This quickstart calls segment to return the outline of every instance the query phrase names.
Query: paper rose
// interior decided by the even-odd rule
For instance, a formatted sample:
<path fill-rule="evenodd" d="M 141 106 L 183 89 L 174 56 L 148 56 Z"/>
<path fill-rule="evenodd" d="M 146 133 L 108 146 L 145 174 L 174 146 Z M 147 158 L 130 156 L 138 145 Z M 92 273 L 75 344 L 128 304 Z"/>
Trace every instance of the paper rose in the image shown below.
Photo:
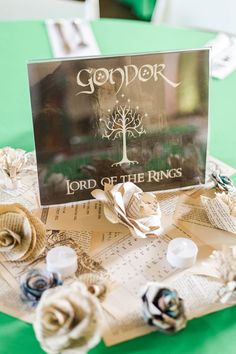
<path fill-rule="evenodd" d="M 218 278 L 223 284 L 219 291 L 219 298 L 222 303 L 232 304 L 236 304 L 236 246 L 229 247 L 225 245 L 221 251 L 214 251 L 210 257 L 213 264 L 211 264 L 216 270 L 218 273 Z"/>
<path fill-rule="evenodd" d="M 62 281 L 60 276 L 58 273 L 54 273 L 39 269 L 32 269 L 25 274 L 21 279 L 20 287 L 22 292 L 21 297 L 23 301 L 33 306 L 37 305 L 42 295 L 46 290 L 62 285 Z"/>
<path fill-rule="evenodd" d="M 150 325 L 154 326 L 160 331 L 166 333 L 173 333 L 178 331 L 182 329 L 186 326 L 186 319 L 184 307 L 182 299 L 179 298 L 178 294 L 175 290 L 164 287 L 162 285 L 155 282 L 151 282 L 146 285 L 142 295 L 143 311 L 144 320 Z"/>
<path fill-rule="evenodd" d="M 45 246 L 45 235 L 46 233 L 44 225 L 38 218 L 34 216 L 25 208 L 19 204 L 2 204 L 0 207 L 0 259 L 8 261 L 31 261 L 41 254 Z"/>
<path fill-rule="evenodd" d="M 219 171 L 214 171 L 213 173 L 212 171 L 211 177 L 215 184 L 217 190 L 221 192 L 231 192 L 235 191 L 235 188 L 231 179 L 227 176 L 221 175 Z"/>
<path fill-rule="evenodd" d="M 116 184 L 115 186 L 107 185 L 104 191 L 97 189 L 92 192 L 93 197 L 103 202 L 105 215 L 108 220 L 113 223 L 121 223 L 129 228 L 132 235 L 139 238 L 153 237 L 158 236 L 162 232 L 161 221 L 161 214 L 160 207 L 155 194 L 148 192 L 144 192 L 134 184 L 130 182 Z"/>
<path fill-rule="evenodd" d="M 36 164 L 35 157 L 33 153 L 28 153 L 21 149 L 14 149 L 10 147 L 6 147 L 1 149 L 0 150 L 0 169 L 3 173 L 2 179 L 4 179 L 1 184 L 7 188 L 10 189 L 18 188 L 19 184 L 20 176 L 23 172 L 28 170 L 31 171 L 36 171 Z"/>
<path fill-rule="evenodd" d="M 64 285 L 56 288 L 47 290 L 43 295 L 36 310 L 36 316 L 34 324 L 34 329 L 38 340 L 45 351 L 50 354 L 78 354 L 87 353 L 88 350 L 98 344 L 100 340 L 99 321 L 99 304 L 96 298 L 88 292 L 84 284 L 80 282 L 76 282 L 68 286 Z"/>

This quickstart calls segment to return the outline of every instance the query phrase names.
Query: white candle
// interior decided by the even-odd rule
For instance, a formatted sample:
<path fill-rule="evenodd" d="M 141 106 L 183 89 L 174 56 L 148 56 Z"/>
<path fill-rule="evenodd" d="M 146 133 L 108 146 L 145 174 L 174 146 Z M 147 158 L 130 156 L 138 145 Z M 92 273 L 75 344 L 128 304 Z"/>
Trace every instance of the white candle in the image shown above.
<path fill-rule="evenodd" d="M 47 270 L 51 272 L 56 272 L 60 274 L 63 278 L 74 275 L 78 267 L 77 255 L 75 251 L 71 248 L 66 246 L 58 246 L 49 251 L 46 257 L 46 260 Z"/>
<path fill-rule="evenodd" d="M 173 267 L 180 268 L 184 268 L 191 267 L 196 261 L 198 250 L 198 248 L 196 244 L 191 240 L 187 238 L 182 238 L 181 236 L 180 238 L 176 238 L 170 241 L 168 245 L 167 254 L 167 260 Z"/>

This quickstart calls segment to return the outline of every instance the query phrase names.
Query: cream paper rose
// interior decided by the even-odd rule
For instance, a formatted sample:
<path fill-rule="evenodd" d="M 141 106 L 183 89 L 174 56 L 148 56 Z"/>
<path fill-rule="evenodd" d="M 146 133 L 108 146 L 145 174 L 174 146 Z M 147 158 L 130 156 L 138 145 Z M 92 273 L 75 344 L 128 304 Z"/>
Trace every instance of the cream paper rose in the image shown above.
<path fill-rule="evenodd" d="M 34 329 L 38 340 L 45 351 L 50 354 L 84 354 L 91 348 L 97 345 L 100 341 L 99 318 L 99 304 L 97 299 L 87 291 L 86 286 L 80 282 L 75 282 L 68 286 L 60 286 L 56 288 L 47 290 L 43 295 L 36 310 L 36 316 L 34 324 Z"/>
<path fill-rule="evenodd" d="M 20 187 L 20 179 L 27 177 L 27 174 L 36 171 L 36 165 L 35 154 L 31 152 L 27 153 L 25 150 L 19 149 L 14 149 L 10 147 L 6 147 L 1 149 L 0 150 L 0 176 L 2 180 L 0 182 L 0 186 L 10 189 L 14 189 Z"/>
<path fill-rule="evenodd" d="M 97 189 L 92 192 L 93 197 L 103 202 L 105 215 L 108 220 L 113 223 L 121 223 L 128 227 L 132 235 L 139 238 L 153 237 L 158 236 L 162 232 L 161 221 L 161 210 L 156 195 L 149 192 L 144 192 L 134 184 L 130 182 L 116 184 L 115 186 L 107 185 L 106 186 L 104 191 Z"/>
<path fill-rule="evenodd" d="M 44 225 L 38 218 L 34 216 L 25 208 L 19 204 L 4 204 L 0 206 L 0 259 L 8 261 L 31 261 L 41 254 L 45 246 L 45 235 L 46 233 Z"/>

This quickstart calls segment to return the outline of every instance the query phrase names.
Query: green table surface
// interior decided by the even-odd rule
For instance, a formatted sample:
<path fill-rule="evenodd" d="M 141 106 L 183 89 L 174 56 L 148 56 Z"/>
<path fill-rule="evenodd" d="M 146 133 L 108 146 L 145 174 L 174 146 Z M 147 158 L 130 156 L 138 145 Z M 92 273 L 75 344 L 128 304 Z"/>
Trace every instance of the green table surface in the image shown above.
<path fill-rule="evenodd" d="M 0 23 L 0 131 L 0 147 L 8 146 L 18 147 L 28 150 L 34 149 L 34 145 L 26 63 L 32 59 L 44 59 L 52 57 L 45 27 L 42 21 L 30 22 L 4 22 Z M 236 354 L 236 307 L 190 321 L 185 330 L 173 336 L 166 336 L 159 333 L 154 333 L 107 349 L 102 342 L 90 352 L 96 354 L 118 354 L 122 353 L 145 354 Z M 215 34 L 185 29 L 177 29 L 135 21 L 113 20 L 101 20 L 91 23 L 102 54 L 138 53 L 138 52 L 196 48 L 202 47 L 207 41 L 214 37 Z M 209 150 L 211 154 L 236 167 L 235 143 L 236 107 L 235 101 L 236 71 L 224 80 L 211 80 L 210 91 L 210 135 Z M 0 354 L 34 354 L 43 353 L 36 340 L 31 326 L 4 314 L 0 314 Z"/>

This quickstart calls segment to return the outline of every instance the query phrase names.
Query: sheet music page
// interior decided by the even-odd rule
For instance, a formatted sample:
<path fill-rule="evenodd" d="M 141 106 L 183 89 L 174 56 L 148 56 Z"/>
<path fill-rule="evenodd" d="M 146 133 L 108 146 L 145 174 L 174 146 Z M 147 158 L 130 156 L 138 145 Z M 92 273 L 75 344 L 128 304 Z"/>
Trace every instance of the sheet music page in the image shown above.
<path fill-rule="evenodd" d="M 93 272 L 104 273 L 105 277 L 106 270 L 89 256 L 87 252 L 90 247 L 90 241 L 93 237 L 96 238 L 96 233 L 81 231 L 73 231 L 47 230 L 47 241 L 46 248 L 43 254 L 34 261 L 29 264 L 20 262 L 5 262 L 0 264 L 0 310 L 12 316 L 28 322 L 32 322 L 34 313 L 33 309 L 25 304 L 21 301 L 20 282 L 20 278 L 31 268 L 39 268 L 46 269 L 45 264 L 45 258 L 48 250 L 54 247 L 63 245 L 71 247 L 76 251 L 78 258 L 78 270 L 75 276 L 66 279 L 64 282 L 68 284 L 75 280 L 75 277 L 84 273 Z"/>
<path fill-rule="evenodd" d="M 194 318 L 227 306 L 214 303 L 220 284 L 206 276 L 196 275 L 196 266 L 186 272 L 172 267 L 166 262 L 166 252 L 169 241 L 176 237 L 187 237 L 196 242 L 199 248 L 198 263 L 200 264 L 209 257 L 213 248 L 221 248 L 223 243 L 235 244 L 235 236 L 218 229 L 212 227 L 200 200 L 201 195 L 214 196 L 214 191 L 200 187 L 191 190 L 157 193 L 162 213 L 163 234 L 159 237 L 151 239 L 134 239 L 123 225 L 109 223 L 104 216 L 101 204 L 96 201 L 92 201 L 80 204 L 37 209 L 35 213 L 46 223 L 48 229 L 46 249 L 40 257 L 30 264 L 25 264 L 17 262 L 6 262 L 0 266 L 0 293 L 1 299 L 0 310 L 18 318 L 32 322 L 32 313 L 20 300 L 19 278 L 30 268 L 45 267 L 45 257 L 48 250 L 59 245 L 68 245 L 77 251 L 79 267 L 76 276 L 88 272 L 102 273 L 114 286 L 102 305 L 104 312 L 104 340 L 107 345 L 112 345 L 156 330 L 146 325 L 142 317 L 140 295 L 140 289 L 148 281 L 160 281 L 167 285 L 175 288 L 184 300 L 188 318 Z M 71 282 L 76 278 L 68 278 L 66 282 Z"/>
<path fill-rule="evenodd" d="M 149 281 L 164 281 L 168 282 L 169 277 L 181 273 L 181 271 L 169 265 L 166 260 L 166 253 L 168 244 L 170 240 L 176 237 L 187 237 L 192 239 L 199 245 L 199 262 L 207 258 L 211 253 L 212 249 L 199 241 L 198 239 L 175 225 L 170 223 L 171 217 L 169 217 L 169 225 L 167 220 L 167 226 L 162 236 L 154 239 L 135 239 L 128 233 L 121 235 L 115 240 L 108 245 L 101 246 L 99 250 L 96 248 L 90 253 L 91 257 L 105 269 L 111 280 L 118 284 L 118 288 L 108 295 L 103 304 L 105 310 L 104 339 L 106 345 L 112 345 L 153 331 L 154 329 L 145 324 L 142 317 L 140 294 L 141 288 Z"/>
<path fill-rule="evenodd" d="M 116 280 L 118 283 L 127 288 L 132 295 L 137 296 L 140 291 L 140 287 L 144 285 L 148 281 L 160 281 L 166 278 L 176 271 L 176 269 L 169 265 L 166 260 L 166 252 L 169 241 L 174 238 L 183 236 L 183 231 L 174 225 L 170 229 L 160 237 L 153 239 L 135 239 L 128 233 L 119 238 L 116 242 L 110 243 L 107 247 L 103 247 L 100 251 L 94 250 L 90 255 L 107 270 L 111 278 Z M 188 234 L 184 233 L 185 237 L 193 238 Z"/>

